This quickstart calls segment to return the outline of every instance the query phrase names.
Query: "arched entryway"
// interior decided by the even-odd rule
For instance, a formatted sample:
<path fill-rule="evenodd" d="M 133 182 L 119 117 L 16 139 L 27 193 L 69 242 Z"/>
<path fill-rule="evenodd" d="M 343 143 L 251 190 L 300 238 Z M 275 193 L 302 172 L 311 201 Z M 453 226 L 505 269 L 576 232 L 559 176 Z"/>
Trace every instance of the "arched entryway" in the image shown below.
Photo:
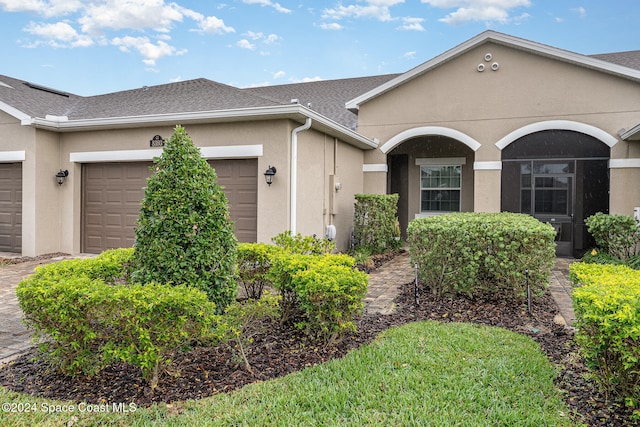
<path fill-rule="evenodd" d="M 474 195 L 474 166 L 475 151 L 469 144 L 445 135 L 413 135 L 408 139 L 394 144 L 393 148 L 387 151 L 387 193 L 399 193 L 398 215 L 402 234 L 405 238 L 408 222 L 417 217 L 437 215 L 443 213 L 473 211 Z"/>
<path fill-rule="evenodd" d="M 609 178 L 608 163 L 610 156 L 610 146 L 593 136 L 572 130 L 544 130 L 520 136 L 502 149 L 501 210 L 505 211 L 526 213 L 553 225 L 557 232 L 556 241 L 556 252 L 558 256 L 580 257 L 594 243 L 586 228 L 585 219 L 598 212 L 609 213 Z"/>

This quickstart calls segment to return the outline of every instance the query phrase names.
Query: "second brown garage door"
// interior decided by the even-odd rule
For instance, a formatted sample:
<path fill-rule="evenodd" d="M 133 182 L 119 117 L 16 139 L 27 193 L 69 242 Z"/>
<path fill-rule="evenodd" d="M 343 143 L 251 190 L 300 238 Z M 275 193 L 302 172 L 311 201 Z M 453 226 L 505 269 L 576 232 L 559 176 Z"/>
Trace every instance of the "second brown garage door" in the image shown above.
<path fill-rule="evenodd" d="M 146 179 L 151 175 L 150 162 L 137 162 L 133 163 L 95 163 L 83 165 L 83 175 L 82 252 L 95 253 L 112 248 L 133 246 L 135 237 L 134 228 L 139 215 L 140 203 L 144 195 L 143 189 L 146 185 Z M 218 184 L 223 186 L 229 202 L 230 217 L 235 224 L 236 234 L 240 242 L 255 242 L 257 237 L 257 159 L 234 159 L 232 160 L 215 160 L 208 162 L 215 168 L 218 175 Z"/>
<path fill-rule="evenodd" d="M 6 164 L 0 164 L 0 251 L 21 253 L 22 221 L 22 163 L 8 163 Z"/>

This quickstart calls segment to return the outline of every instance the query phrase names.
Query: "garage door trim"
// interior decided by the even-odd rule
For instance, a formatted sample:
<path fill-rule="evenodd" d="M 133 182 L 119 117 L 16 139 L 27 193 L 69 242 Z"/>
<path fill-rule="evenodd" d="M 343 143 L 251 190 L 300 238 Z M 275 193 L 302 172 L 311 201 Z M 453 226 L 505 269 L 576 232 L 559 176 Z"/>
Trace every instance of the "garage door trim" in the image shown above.
<path fill-rule="evenodd" d="M 151 161 L 162 154 L 162 149 L 142 149 L 140 150 L 116 150 L 104 151 L 82 152 L 74 152 L 70 153 L 70 162 L 75 163 L 121 162 L 147 161 Z M 263 156 L 263 144 L 255 145 L 215 146 L 199 147 L 202 157 L 207 159 L 255 158 Z"/>

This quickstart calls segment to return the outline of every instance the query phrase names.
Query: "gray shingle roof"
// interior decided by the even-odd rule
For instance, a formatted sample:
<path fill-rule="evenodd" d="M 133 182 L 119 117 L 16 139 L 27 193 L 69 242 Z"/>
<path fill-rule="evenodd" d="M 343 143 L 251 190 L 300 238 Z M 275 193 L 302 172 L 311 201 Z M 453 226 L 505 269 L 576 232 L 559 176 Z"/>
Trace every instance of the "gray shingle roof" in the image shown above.
<path fill-rule="evenodd" d="M 44 118 L 46 114 L 53 115 L 66 115 L 73 105 L 82 99 L 81 97 L 68 93 L 52 90 L 42 90 L 47 88 L 40 86 L 41 89 L 34 88 L 34 86 L 25 81 L 5 76 L 0 76 L 0 101 L 32 117 L 40 117 Z"/>
<path fill-rule="evenodd" d="M 610 53 L 590 55 L 592 57 L 606 61 L 612 63 L 634 69 L 640 70 L 640 50 L 633 51 L 629 51 Z"/>
<path fill-rule="evenodd" d="M 212 111 L 279 105 L 276 102 L 247 93 L 237 88 L 201 78 L 198 79 L 142 88 L 83 98 L 73 106 L 68 119 L 77 119 L 139 116 L 159 114 Z"/>
<path fill-rule="evenodd" d="M 346 102 L 398 76 L 400 74 L 388 74 L 375 76 L 311 82 L 259 87 L 243 89 L 243 91 L 264 97 L 285 104 L 290 104 L 292 99 L 296 99 L 303 105 L 311 104 L 311 109 L 328 118 L 353 130 L 357 129 L 357 115 L 344 108 Z"/>

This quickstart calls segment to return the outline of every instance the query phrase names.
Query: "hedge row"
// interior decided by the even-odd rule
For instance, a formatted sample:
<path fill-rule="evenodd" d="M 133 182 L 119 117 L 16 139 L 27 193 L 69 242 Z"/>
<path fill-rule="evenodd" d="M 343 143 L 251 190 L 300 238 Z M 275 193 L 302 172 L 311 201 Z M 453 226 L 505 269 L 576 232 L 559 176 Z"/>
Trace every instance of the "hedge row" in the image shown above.
<path fill-rule="evenodd" d="M 631 258 L 640 256 L 640 227 L 634 218 L 630 216 L 620 215 L 611 215 L 602 213 L 598 213 L 589 217 L 585 221 L 589 232 L 593 236 L 600 251 L 606 253 L 619 260 L 626 261 Z"/>
<path fill-rule="evenodd" d="M 399 196 L 398 194 L 355 194 L 354 230 L 354 250 L 364 251 L 374 254 L 378 254 L 397 249 L 401 246 L 400 237 L 400 229 L 397 217 L 397 207 Z"/>
<path fill-rule="evenodd" d="M 552 226 L 543 223 L 528 215 L 511 213 L 454 213 L 426 218 L 419 218 L 411 221 L 407 231 L 411 261 L 419 264 L 419 278 L 431 292 L 437 295 L 452 294 L 478 295 L 487 293 L 522 300 L 527 296 L 527 271 L 532 295 L 540 296 L 548 286 L 551 269 L 555 258 L 555 231 Z"/>
<path fill-rule="evenodd" d="M 293 322 L 308 334 L 330 342 L 340 339 L 346 331 L 355 330 L 354 318 L 363 310 L 369 275 L 354 269 L 354 258 L 341 254 L 324 254 L 294 253 L 284 248 L 257 243 L 244 243 L 239 245 L 239 255 L 245 262 L 240 264 L 241 283 L 249 290 L 273 286 L 280 294 L 280 314 L 282 322 Z M 249 297 L 258 297 L 258 292 L 247 292 Z"/>
<path fill-rule="evenodd" d="M 34 330 L 36 338 L 45 338 L 41 346 L 54 366 L 69 374 L 95 374 L 112 362 L 123 361 L 138 366 L 153 388 L 157 384 L 159 367 L 166 359 L 168 353 L 209 338 L 212 326 L 216 324 L 215 303 L 208 301 L 206 293 L 191 287 L 160 284 L 113 284 L 125 276 L 125 265 L 131 259 L 132 249 L 109 250 L 95 258 L 68 260 L 39 267 L 34 274 L 22 281 L 17 288 L 17 295 L 27 325 Z"/>
<path fill-rule="evenodd" d="M 576 318 L 576 340 L 580 346 L 588 367 L 594 372 L 602 385 L 609 391 L 624 398 L 627 404 L 632 407 L 640 406 L 640 271 L 621 265 L 606 265 L 579 263 L 573 263 L 570 267 L 570 276 L 573 283 L 579 286 L 573 291 L 572 296 Z"/>

